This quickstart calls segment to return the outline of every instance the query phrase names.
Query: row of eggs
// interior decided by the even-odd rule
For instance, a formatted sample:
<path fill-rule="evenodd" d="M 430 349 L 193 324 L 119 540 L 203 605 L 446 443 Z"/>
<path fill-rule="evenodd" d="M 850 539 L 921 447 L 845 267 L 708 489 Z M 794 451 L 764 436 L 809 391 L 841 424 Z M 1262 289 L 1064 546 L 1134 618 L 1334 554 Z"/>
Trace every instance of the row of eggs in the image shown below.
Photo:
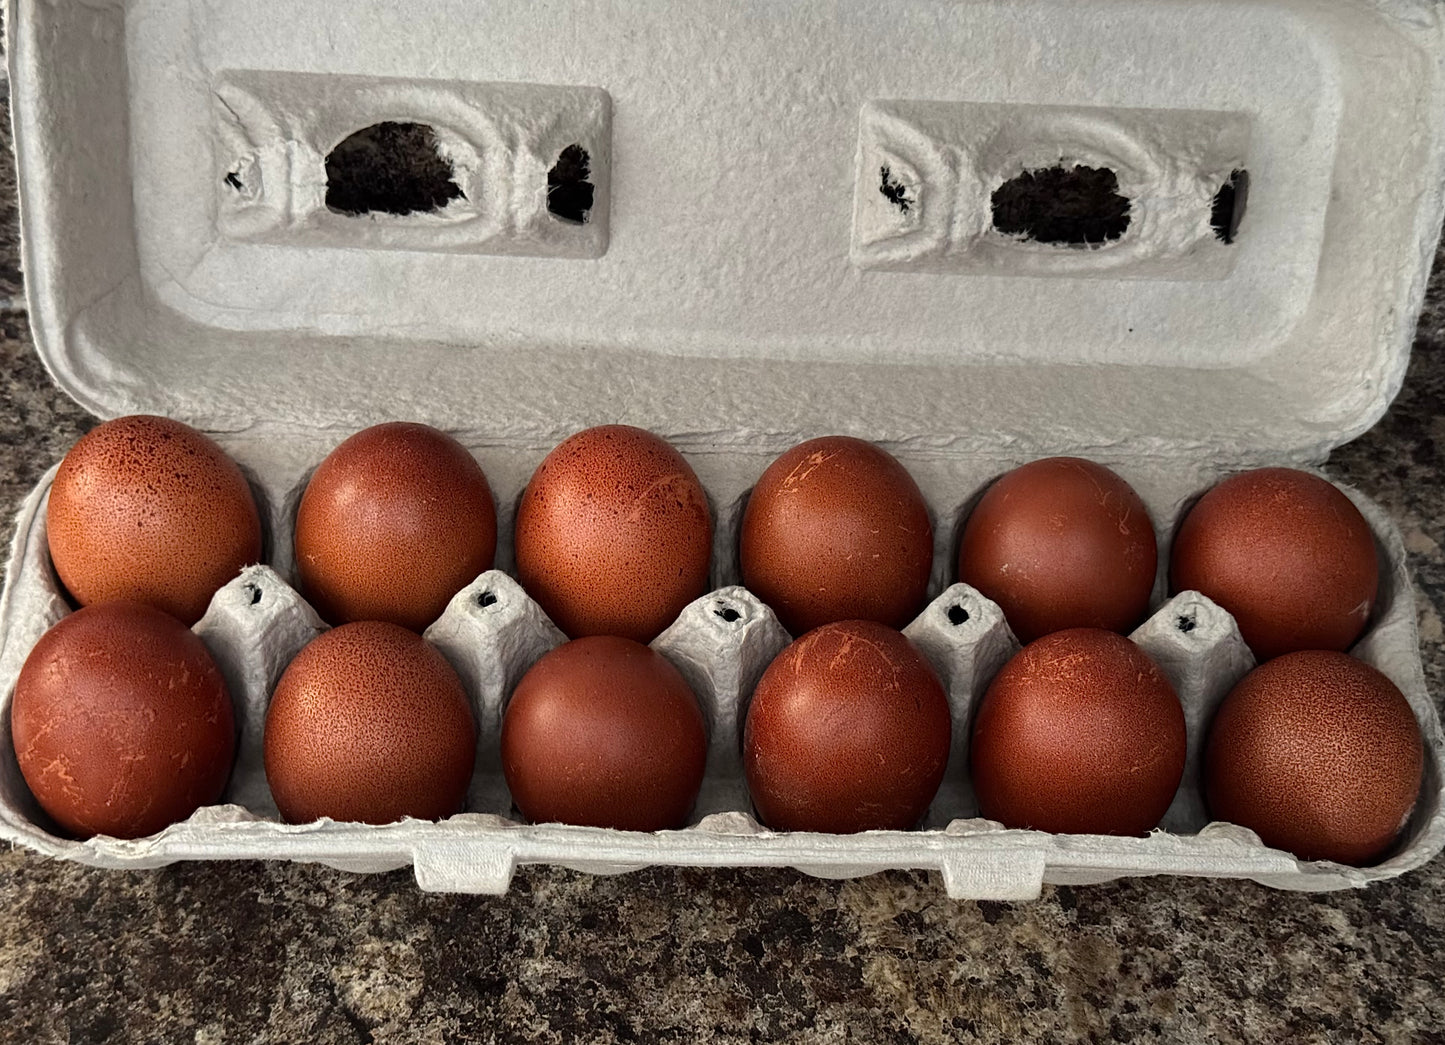
<path fill-rule="evenodd" d="M 62 464 L 49 497 L 50 545 L 57 573 L 83 608 L 42 637 L 17 682 L 12 721 L 19 766 L 43 808 L 73 834 L 148 834 L 219 798 L 229 773 L 235 733 L 223 682 L 189 628 L 219 586 L 260 554 L 260 522 L 242 473 L 210 439 L 174 421 L 141 417 L 111 421 L 84 437 Z M 266 771 L 277 805 L 288 820 L 438 818 L 460 809 L 472 770 L 476 727 L 456 673 L 418 634 L 455 592 L 491 565 L 497 530 L 490 491 L 475 458 L 448 436 L 422 425 L 386 424 L 348 438 L 316 470 L 297 509 L 296 556 L 303 590 L 335 628 L 308 645 L 281 677 L 266 719 Z M 543 657 L 517 686 L 502 723 L 502 764 L 517 807 L 530 819 L 649 830 L 682 825 L 701 785 L 707 739 L 698 703 L 674 667 L 643 645 L 705 588 L 712 532 L 705 494 L 685 459 L 662 439 L 637 429 L 609 425 L 570 437 L 539 466 L 517 509 L 516 554 L 521 583 L 573 640 Z M 758 816 L 775 829 L 841 831 L 914 827 L 940 787 L 951 739 L 947 698 L 927 662 L 897 630 L 921 605 L 932 559 L 932 529 L 918 486 L 892 456 L 863 441 L 836 436 L 799 445 L 764 472 L 745 509 L 740 553 L 745 581 L 799 638 L 766 671 L 747 713 L 743 756 Z M 1260 658 L 1291 652 L 1250 674 L 1225 704 L 1211 732 L 1205 784 L 1213 812 L 1305 856 L 1364 863 L 1388 848 L 1417 794 L 1424 755 L 1407 701 L 1380 673 L 1338 652 L 1365 626 L 1378 582 L 1372 536 L 1355 507 L 1330 484 L 1303 473 L 1271 469 L 1235 477 L 1205 496 L 1180 527 L 1172 568 L 1175 586 L 1206 592 L 1233 612 Z M 961 544 L 961 577 L 997 601 L 1027 646 L 995 679 L 979 709 L 972 739 L 971 772 L 983 815 L 1020 828 L 1138 834 L 1155 826 L 1181 782 L 1186 737 L 1179 701 L 1155 665 L 1119 634 L 1145 613 L 1157 563 L 1152 524 L 1138 495 L 1110 471 L 1087 461 L 1057 457 L 1022 467 L 994 483 L 967 521 Z"/>

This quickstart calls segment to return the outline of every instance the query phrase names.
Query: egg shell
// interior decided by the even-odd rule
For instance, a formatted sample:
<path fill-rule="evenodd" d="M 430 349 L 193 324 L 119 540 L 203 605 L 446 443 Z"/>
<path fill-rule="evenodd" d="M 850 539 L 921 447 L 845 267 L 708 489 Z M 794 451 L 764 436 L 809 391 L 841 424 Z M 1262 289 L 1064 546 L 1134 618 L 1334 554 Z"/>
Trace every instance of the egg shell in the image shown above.
<path fill-rule="evenodd" d="M 1348 497 L 1323 478 L 1290 468 L 1265 468 L 1230 477 L 1209 490 L 1186 515 L 1175 537 L 1171 558 L 1171 587 L 1176 591 L 1197 590 L 1232 613 L 1246 642 L 1260 660 L 1299 650 L 1346 650 L 1361 635 L 1372 612 L 1379 586 L 1379 562 L 1369 525 Z"/>
<path fill-rule="evenodd" d="M 1024 647 L 993 679 L 978 708 L 970 749 L 972 779 L 982 815 L 1010 827 L 1061 833 L 1141 835 L 1158 825 L 1179 787 L 1187 755 L 1185 717 L 1179 698 L 1158 666 L 1129 639 L 1103 629 L 1071 629 L 1050 634 Z"/>
<path fill-rule="evenodd" d="M 215 592 L 247 565 L 260 561 L 262 549 L 261 523 L 252 492 L 238 465 L 211 439 L 183 423 L 162 417 L 137 415 L 114 419 L 92 429 L 68 452 L 52 483 L 46 515 L 50 557 L 63 584 L 81 606 L 118 599 L 156 606 L 190 626 L 201 618 Z"/>
<path fill-rule="evenodd" d="M 744 765 L 750 793 L 761 821 L 776 830 L 851 833 L 874 829 L 906 830 L 917 826 L 942 783 L 951 741 L 950 710 L 944 688 L 926 660 L 900 632 L 873 621 L 835 622 L 810 631 L 783 650 L 764 672 L 751 701 L 744 728 Z"/>
<path fill-rule="evenodd" d="M 1205 756 L 1205 795 L 1212 817 L 1249 827 L 1267 844 L 1309 860 L 1325 859 L 1359 866 L 1383 857 L 1397 838 L 1420 790 L 1424 753 L 1419 726 L 1406 698 L 1388 678 L 1371 666 L 1337 651 L 1302 651 L 1280 656 L 1249 673 L 1225 698 L 1211 728 Z"/>
<path fill-rule="evenodd" d="M 658 635 L 688 603 L 706 591 L 712 542 L 712 526 L 707 497 L 693 469 L 676 449 L 655 434 L 631 426 L 609 425 L 580 431 L 556 447 L 535 471 L 518 505 L 515 534 L 518 579 L 567 636 L 617 635 L 645 643 Z"/>
<path fill-rule="evenodd" d="M 926 503 L 916 481 L 894 457 L 872 443 L 846 436 L 828 436 L 800 443 L 775 460 L 761 476 L 748 499 L 741 527 L 740 561 L 744 584 L 774 610 L 783 624 L 794 636 L 833 621 L 866 619 L 901 628 L 919 612 L 925 597 L 933 559 L 933 530 Z"/>
<path fill-rule="evenodd" d="M 475 758 L 476 723 L 460 679 L 442 655 L 413 631 L 385 622 L 352 622 L 320 635 L 295 657 L 278 682 L 267 713 L 264 737 L 264 772 L 283 818 L 296 824 L 326 818 L 383 825 L 407 817 L 432 820 L 450 816 L 463 808 Z"/>
<path fill-rule="evenodd" d="M 296 560 L 303 592 L 325 619 L 333 623 L 370 620 L 387 621 L 419 632 L 439 617 L 453 595 L 493 565 L 498 525 L 491 489 L 480 465 L 460 443 L 437 429 L 421 424 L 394 422 L 363 429 L 337 446 L 314 472 L 301 499 L 295 523 Z"/>
<path fill-rule="evenodd" d="M 501 734 L 502 767 L 516 806 L 528 820 L 651 832 L 684 826 L 698 795 L 705 768 L 707 749 L 706 727 L 697 699 L 676 667 L 659 653 L 635 641 L 616 636 L 591 636 L 564 643 L 543 656 L 522 678 L 505 711 Z"/>
<path fill-rule="evenodd" d="M 959 548 L 959 578 L 999 604 L 1019 640 L 1026 643 L 1054 631 L 1084 626 L 1127 632 L 1146 614 L 1157 571 L 1157 546 L 1153 526 L 1143 501 L 1123 479 L 1103 466 L 1080 458 L 1056 457 L 1032 462 L 1002 476 L 988 488 L 966 521 Z"/>
<path fill-rule="evenodd" d="M 27 658 L 16 684 L 11 712 L 11 731 L 19 767 L 36 800 L 64 831 L 80 837 L 102 834 L 123 838 L 148 836 L 219 800 L 232 769 L 236 740 L 232 703 L 221 674 L 202 641 L 173 616 L 145 604 L 115 601 L 86 607 L 64 618 L 41 637 Z"/>

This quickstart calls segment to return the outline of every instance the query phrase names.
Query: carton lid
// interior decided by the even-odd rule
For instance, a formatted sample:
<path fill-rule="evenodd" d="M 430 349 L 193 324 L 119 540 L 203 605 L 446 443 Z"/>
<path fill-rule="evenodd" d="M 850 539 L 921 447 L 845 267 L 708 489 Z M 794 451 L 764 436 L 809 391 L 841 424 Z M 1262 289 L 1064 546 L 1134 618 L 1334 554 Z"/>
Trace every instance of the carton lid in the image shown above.
<path fill-rule="evenodd" d="M 215 431 L 277 426 L 351 428 L 394 416 L 423 420 L 488 441 L 547 445 L 576 428 L 609 420 L 645 425 L 688 446 L 779 448 L 823 431 L 853 433 L 920 454 L 1034 455 L 1057 451 L 1208 457 L 1224 463 L 1317 458 L 1372 425 L 1399 388 L 1445 204 L 1445 38 L 1440 7 L 1425 0 L 1031 0 L 695 5 L 672 0 L 481 5 L 449 0 L 224 3 L 220 0 L 8 0 L 8 44 L 27 281 L 38 349 L 59 384 L 97 415 L 161 412 Z M 357 165 L 398 174 L 385 193 Z"/>

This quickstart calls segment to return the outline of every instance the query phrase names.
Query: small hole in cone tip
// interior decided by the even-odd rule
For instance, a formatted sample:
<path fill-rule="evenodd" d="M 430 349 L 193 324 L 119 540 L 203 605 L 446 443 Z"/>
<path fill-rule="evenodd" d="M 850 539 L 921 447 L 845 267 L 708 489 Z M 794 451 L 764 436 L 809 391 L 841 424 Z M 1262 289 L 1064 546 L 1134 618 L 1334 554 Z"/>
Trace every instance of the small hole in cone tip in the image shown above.
<path fill-rule="evenodd" d="M 435 129 L 421 123 L 383 122 L 359 130 L 340 142 L 325 159 L 327 182 L 326 207 L 332 211 L 349 216 L 383 213 L 401 215 L 439 210 L 464 194 L 456 183 L 451 163 L 440 153 Z"/>
<path fill-rule="evenodd" d="M 880 169 L 880 193 L 902 213 L 907 214 L 916 201 L 908 196 L 906 186 L 900 181 L 895 178 L 890 168 L 883 165 Z"/>
<path fill-rule="evenodd" d="M 258 585 L 252 584 L 247 584 L 246 589 L 250 596 L 249 604 L 254 606 L 260 603 L 263 597 L 263 591 Z"/>
<path fill-rule="evenodd" d="M 971 618 L 968 612 L 962 605 L 956 604 L 949 607 L 947 611 L 948 618 L 951 624 L 955 626 L 961 625 L 967 622 Z"/>
<path fill-rule="evenodd" d="M 1176 625 L 1179 631 L 1186 634 L 1192 632 L 1197 626 L 1197 622 L 1193 616 L 1187 615 L 1182 615 L 1177 618 Z"/>
<path fill-rule="evenodd" d="M 741 615 L 737 610 L 725 604 L 720 603 L 714 610 L 714 614 L 730 624 L 740 619 Z"/>
<path fill-rule="evenodd" d="M 595 187 L 590 181 L 590 154 L 577 143 L 564 148 L 547 176 L 547 209 L 552 216 L 563 223 L 581 225 L 588 221 L 595 199 Z"/>
<path fill-rule="evenodd" d="M 245 187 L 237 171 L 232 171 L 225 174 L 224 182 L 236 191 L 243 191 Z"/>
<path fill-rule="evenodd" d="M 1246 209 L 1250 178 L 1247 170 L 1235 169 L 1214 196 L 1211 212 L 1211 225 L 1217 238 L 1227 244 L 1232 244 L 1236 238 Z"/>
<path fill-rule="evenodd" d="M 481 608 L 486 608 L 495 604 L 499 601 L 493 592 L 489 591 L 484 591 L 478 595 L 476 599 L 477 605 Z"/>
<path fill-rule="evenodd" d="M 1027 170 L 1000 185 L 991 196 L 994 229 L 1002 233 L 1022 236 L 1029 240 L 1072 247 L 1088 247 L 1119 239 L 1130 225 L 1130 200 L 1118 192 L 1118 178 L 1114 170 L 1077 165 L 1067 168 L 1062 165 L 1043 169 Z"/>

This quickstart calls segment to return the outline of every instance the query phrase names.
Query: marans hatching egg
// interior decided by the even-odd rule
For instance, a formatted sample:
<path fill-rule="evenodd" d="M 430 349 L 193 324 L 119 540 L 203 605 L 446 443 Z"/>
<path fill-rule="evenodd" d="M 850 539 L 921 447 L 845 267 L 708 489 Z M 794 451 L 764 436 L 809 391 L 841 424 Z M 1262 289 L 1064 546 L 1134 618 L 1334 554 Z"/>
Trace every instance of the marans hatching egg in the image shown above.
<path fill-rule="evenodd" d="M 744 584 L 775 611 L 783 625 L 795 636 L 834 620 L 867 619 L 902 628 L 919 612 L 925 596 L 933 558 L 933 531 L 926 504 L 916 482 L 896 459 L 876 445 L 855 438 L 834 436 L 812 439 L 790 449 L 765 470 L 749 497 L 741 527 L 740 561 Z"/>
<path fill-rule="evenodd" d="M 1201 498 L 1181 523 L 1172 551 L 1171 584 L 1174 591 L 1199 590 L 1234 616 L 1242 635 L 1260 660 L 1299 650 L 1345 650 L 1361 635 L 1373 607 L 1379 583 L 1377 551 L 1368 523 L 1347 496 L 1323 478 L 1288 468 L 1266 468 L 1236 475 L 1218 484 Z"/>
<path fill-rule="evenodd" d="M 1327 859 L 1358 866 L 1380 859 L 1394 842 L 1418 796 L 1423 768 L 1423 745 L 1417 721 L 1405 697 L 1391 681 L 1373 667 L 1337 651 L 1303 651 L 1277 657 L 1246 675 L 1222 703 L 1211 729 L 1205 753 L 1205 796 L 1213 818 L 1252 828 L 1267 845 L 1289 851 L 1304 859 Z"/>
<path fill-rule="evenodd" d="M 187 818 L 200 807 L 219 802 L 231 771 L 236 742 L 232 703 L 221 675 L 203 642 L 176 618 L 153 607 L 133 602 L 113 601 L 82 608 L 48 630 L 30 652 L 16 683 L 11 714 L 12 737 L 21 773 L 41 806 L 65 831 L 80 837 L 103 834 L 124 838 L 144 837 Z"/>
<path fill-rule="evenodd" d="M 678 451 L 658 436 L 632 426 L 610 425 L 585 430 L 566 439 L 547 456 L 531 478 L 518 507 L 514 540 L 519 581 L 567 636 L 619 635 L 647 643 L 672 622 L 684 607 L 706 591 L 712 541 L 712 526 L 706 496 L 694 471 Z"/>
<path fill-rule="evenodd" d="M 544 655 L 521 679 L 506 709 L 501 734 L 502 767 L 515 804 L 528 820 L 641 831 L 652 831 L 683 827 L 697 797 L 705 768 L 707 741 L 704 719 L 695 696 L 678 670 L 664 656 L 633 640 L 611 636 L 591 636 L 567 642 Z"/>
<path fill-rule="evenodd" d="M 81 606 L 117 599 L 140 602 L 165 610 L 189 626 L 202 618 L 214 593 L 262 555 L 261 525 L 252 492 L 240 469 L 215 442 L 187 425 L 162 417 L 139 415 L 119 418 L 100 425 L 81 438 L 63 460 L 51 488 L 46 516 L 50 555 L 60 579 Z"/>
<path fill-rule="evenodd" d="M 387 621 L 420 632 L 439 617 L 454 594 L 492 566 L 498 533 L 491 489 L 480 465 L 460 443 L 439 430 L 422 424 L 395 422 L 372 426 L 344 440 L 315 470 L 300 501 L 295 528 L 295 553 L 303 592 L 324 618 L 333 623 L 367 620 Z"/>
<path fill-rule="evenodd" d="M 830 623 L 810 631 L 782 651 L 763 673 L 747 713 L 744 734 L 744 764 L 750 793 L 761 821 L 776 830 L 852 833 L 872 829 L 906 830 L 918 825 L 943 780 L 951 739 L 951 715 L 944 689 L 927 661 L 900 632 L 871 620 Z"/>
<path fill-rule="evenodd" d="M 386 622 L 352 622 L 318 636 L 297 655 L 280 678 L 267 713 L 264 736 L 264 761 L 267 780 L 281 815 L 293 824 L 321 818 L 382 824 L 408 817 L 437 820 L 459 812 L 464 803 L 475 760 L 476 728 L 470 704 L 459 677 L 439 651 L 414 632 Z"/>
<path fill-rule="evenodd" d="M 1182 777 L 1186 756 L 1186 726 L 1181 702 L 1159 668 L 1130 639 L 1103 629 L 1070 629 L 1045 636 L 1025 647 L 995 677 L 978 708 L 971 743 L 971 772 L 982 815 L 1011 827 L 1062 833 L 1142 835 L 1156 826 L 1170 804 Z"/>
<path fill-rule="evenodd" d="M 1137 624 L 1146 612 L 1157 572 L 1157 549 L 1154 531 L 1145 504 L 1127 483 L 1107 468 L 1079 458 L 1059 457 L 1036 461 L 1011 471 L 990 486 L 968 518 L 959 547 L 959 578 L 999 604 L 1015 634 L 1025 643 L 1054 631 L 1083 626 L 1125 631 Z"/>

